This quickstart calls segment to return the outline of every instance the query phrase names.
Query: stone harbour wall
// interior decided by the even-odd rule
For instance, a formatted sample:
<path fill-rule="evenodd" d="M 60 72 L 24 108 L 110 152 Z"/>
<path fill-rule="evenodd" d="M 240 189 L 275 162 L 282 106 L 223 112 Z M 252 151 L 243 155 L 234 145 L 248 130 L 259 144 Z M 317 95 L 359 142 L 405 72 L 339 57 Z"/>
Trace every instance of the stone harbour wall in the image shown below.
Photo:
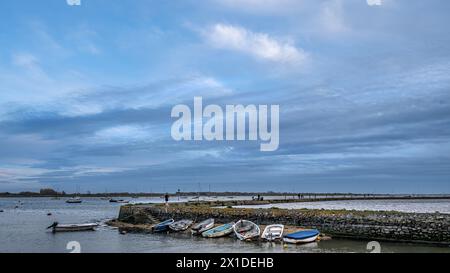
<path fill-rule="evenodd" d="M 315 228 L 327 235 L 358 239 L 387 241 L 428 243 L 450 245 L 450 215 L 437 213 L 412 213 L 390 212 L 360 211 L 332 210 L 317 210 L 295 209 L 289 210 L 272 208 L 268 209 L 254 209 L 232 208 L 228 206 L 237 205 L 235 200 L 232 204 L 221 202 L 202 203 L 198 204 L 192 203 L 171 204 L 167 209 L 164 205 L 128 205 L 121 207 L 118 221 L 134 224 L 149 224 L 171 218 L 178 219 L 190 219 L 200 221 L 209 218 L 215 218 L 217 223 L 225 223 L 242 219 L 250 220 L 258 224 L 265 225 L 277 223 L 305 228 Z"/>

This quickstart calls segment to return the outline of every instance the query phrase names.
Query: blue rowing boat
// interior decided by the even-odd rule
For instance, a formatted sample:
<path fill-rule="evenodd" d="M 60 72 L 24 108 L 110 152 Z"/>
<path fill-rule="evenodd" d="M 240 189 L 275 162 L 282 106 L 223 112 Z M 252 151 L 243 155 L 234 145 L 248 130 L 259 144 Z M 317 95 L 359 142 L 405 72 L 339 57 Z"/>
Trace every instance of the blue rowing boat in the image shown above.
<path fill-rule="evenodd" d="M 170 224 L 174 223 L 174 221 L 173 219 L 169 219 L 169 220 L 164 221 L 152 227 L 153 232 L 165 232 L 169 230 L 169 228 Z"/>
<path fill-rule="evenodd" d="M 297 232 L 285 235 L 283 239 L 285 243 L 291 243 L 295 244 L 302 243 L 307 243 L 316 241 L 320 233 L 318 230 L 303 230 Z"/>
<path fill-rule="evenodd" d="M 232 223 L 225 224 L 206 231 L 202 233 L 202 236 L 206 238 L 215 238 L 227 236 L 233 232 L 233 227 L 235 223 L 234 222 L 230 222 Z"/>

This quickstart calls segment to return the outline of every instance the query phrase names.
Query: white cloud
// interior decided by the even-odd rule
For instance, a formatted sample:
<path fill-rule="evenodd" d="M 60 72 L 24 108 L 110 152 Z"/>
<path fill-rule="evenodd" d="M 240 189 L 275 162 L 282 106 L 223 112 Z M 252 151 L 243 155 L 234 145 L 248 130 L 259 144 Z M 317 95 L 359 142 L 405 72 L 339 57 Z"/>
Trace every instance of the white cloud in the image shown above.
<path fill-rule="evenodd" d="M 224 24 L 217 24 L 202 32 L 203 34 L 209 44 L 217 48 L 237 51 L 248 54 L 259 59 L 285 63 L 299 64 L 306 60 L 307 54 L 304 50 L 297 48 L 288 42 L 283 42 L 271 37 L 265 33 L 258 33 L 252 32 L 242 27 Z"/>
<path fill-rule="evenodd" d="M 115 143 L 122 142 L 129 142 L 146 140 L 150 140 L 150 129 L 142 126 L 136 125 L 120 125 L 100 130 L 96 133 L 94 138 L 101 142 L 105 142 L 111 141 Z"/>
<path fill-rule="evenodd" d="M 90 26 L 86 25 L 81 25 L 68 32 L 66 39 L 70 43 L 71 47 L 76 49 L 84 53 L 87 53 L 93 55 L 97 55 L 103 52 L 98 46 L 96 42 L 99 38 L 99 36 L 96 31 L 91 28 Z"/>
<path fill-rule="evenodd" d="M 38 80 L 44 82 L 50 82 L 51 80 L 41 67 L 38 58 L 34 55 L 29 53 L 23 52 L 21 53 L 17 53 L 12 55 L 12 64 L 16 67 L 22 69 L 22 72 L 27 74 L 27 76 L 28 76 L 34 80 Z M 23 78 L 24 74 L 22 74 Z"/>
<path fill-rule="evenodd" d="M 382 0 L 366 0 L 368 5 L 371 6 L 378 6 L 382 5 Z"/>
<path fill-rule="evenodd" d="M 328 33 L 334 33 L 334 34 L 347 32 L 349 29 L 344 19 L 344 12 L 343 5 L 341 0 L 331 0 L 322 4 L 322 6 L 319 18 L 320 18 L 320 22 L 324 30 Z"/>
<path fill-rule="evenodd" d="M 214 0 L 222 6 L 236 10 L 254 13 L 268 13 L 272 14 L 277 13 L 289 13 L 298 10 L 302 5 L 304 1 L 300 0 Z"/>
<path fill-rule="evenodd" d="M 104 90 L 94 89 L 76 93 L 72 96 L 59 99 L 61 102 L 55 101 L 51 103 L 57 107 L 56 111 L 65 116 L 79 116 L 96 114 L 113 109 L 133 109 L 156 108 L 166 105 L 172 105 L 190 100 L 195 96 L 201 96 L 205 98 L 216 98 L 231 95 L 233 91 L 218 80 L 212 77 L 200 75 L 193 75 L 193 76 L 171 80 L 165 83 L 162 81 L 140 86 L 116 87 L 108 87 Z"/>
<path fill-rule="evenodd" d="M 35 68 L 37 64 L 37 59 L 34 55 L 27 53 L 22 53 L 18 54 L 14 54 L 12 58 L 12 61 L 14 65 L 22 67 L 29 69 Z"/>

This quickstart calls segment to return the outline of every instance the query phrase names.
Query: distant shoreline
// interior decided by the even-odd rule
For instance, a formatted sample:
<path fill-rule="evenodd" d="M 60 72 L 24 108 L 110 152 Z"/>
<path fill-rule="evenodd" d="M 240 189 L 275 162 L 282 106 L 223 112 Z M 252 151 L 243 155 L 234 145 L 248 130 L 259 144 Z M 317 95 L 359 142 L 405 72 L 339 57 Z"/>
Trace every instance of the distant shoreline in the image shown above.
<path fill-rule="evenodd" d="M 204 197 L 227 196 L 249 196 L 254 197 L 275 196 L 284 197 L 288 199 L 300 199 L 313 200 L 318 199 L 322 200 L 327 199 L 343 199 L 347 200 L 356 199 L 450 199 L 450 194 L 373 194 L 351 193 L 303 193 L 281 192 L 180 192 L 176 193 L 168 193 L 170 197 L 191 197 L 199 196 Z M 97 197 L 101 198 L 128 197 L 132 198 L 151 197 L 162 197 L 167 193 L 129 193 L 125 192 L 121 193 L 87 193 L 83 194 L 73 193 L 43 194 L 36 192 L 32 192 L 12 193 L 4 192 L 0 194 L 0 198 L 67 198 L 76 197 L 93 198 Z"/>

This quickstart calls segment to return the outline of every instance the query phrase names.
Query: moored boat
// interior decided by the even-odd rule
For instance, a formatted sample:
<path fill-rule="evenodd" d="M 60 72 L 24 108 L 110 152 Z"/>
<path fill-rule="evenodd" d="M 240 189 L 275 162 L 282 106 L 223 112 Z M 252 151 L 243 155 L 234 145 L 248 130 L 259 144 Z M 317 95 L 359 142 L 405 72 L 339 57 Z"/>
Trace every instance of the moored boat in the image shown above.
<path fill-rule="evenodd" d="M 235 223 L 234 222 L 230 222 L 230 223 L 225 224 L 208 230 L 202 233 L 202 236 L 206 238 L 215 238 L 227 236 L 233 232 L 233 227 Z"/>
<path fill-rule="evenodd" d="M 162 222 L 152 227 L 153 232 L 165 232 L 169 230 L 169 225 L 175 222 L 174 221 L 173 219 L 169 219 L 167 220 Z"/>
<path fill-rule="evenodd" d="M 169 225 L 169 228 L 174 231 L 184 231 L 188 229 L 192 224 L 194 222 L 191 220 L 186 219 L 178 221 L 177 221 Z"/>
<path fill-rule="evenodd" d="M 284 225 L 280 224 L 275 224 L 271 225 L 268 225 L 264 230 L 261 236 L 261 238 L 268 241 L 272 241 L 281 240 L 283 236 L 284 229 Z"/>
<path fill-rule="evenodd" d="M 285 235 L 283 239 L 285 243 L 291 243 L 295 244 L 304 243 L 308 243 L 316 241 L 320 233 L 318 230 L 304 230 L 300 231 Z"/>
<path fill-rule="evenodd" d="M 75 197 L 71 198 L 67 200 L 66 199 L 66 203 L 75 204 L 82 203 L 82 199 L 81 201 L 80 197 Z"/>
<path fill-rule="evenodd" d="M 203 221 L 197 224 L 191 228 L 191 231 L 193 235 L 200 235 L 204 232 L 213 228 L 215 222 L 213 218 L 209 218 L 209 219 Z"/>
<path fill-rule="evenodd" d="M 94 223 L 78 224 L 59 224 L 58 222 L 54 222 L 52 225 L 47 228 L 48 229 L 52 228 L 53 233 L 58 232 L 71 232 L 90 231 L 94 231 L 98 224 Z"/>
<path fill-rule="evenodd" d="M 108 201 L 111 203 L 129 203 L 129 202 L 128 200 L 118 199 L 113 199 L 113 198 Z"/>
<path fill-rule="evenodd" d="M 239 220 L 233 227 L 234 232 L 239 240 L 251 240 L 260 236 L 260 231 L 261 233 L 259 226 L 252 222 L 247 220 Z"/>

